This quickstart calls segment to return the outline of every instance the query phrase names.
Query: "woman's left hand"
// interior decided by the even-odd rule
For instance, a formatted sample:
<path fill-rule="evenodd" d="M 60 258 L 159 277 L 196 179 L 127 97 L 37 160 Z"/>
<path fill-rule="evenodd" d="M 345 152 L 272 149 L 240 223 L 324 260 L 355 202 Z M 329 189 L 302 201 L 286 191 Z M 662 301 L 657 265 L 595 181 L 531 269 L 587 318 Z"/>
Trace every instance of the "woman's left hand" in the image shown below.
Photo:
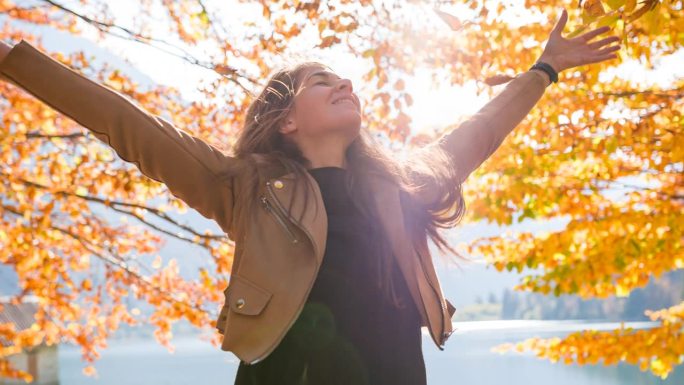
<path fill-rule="evenodd" d="M 621 40 L 616 36 L 611 36 L 591 43 L 588 41 L 597 36 L 610 30 L 610 27 L 606 26 L 592 30 L 576 37 L 568 39 L 561 36 L 562 31 L 567 21 L 568 17 L 567 11 L 564 8 L 557 23 L 554 27 L 546 44 L 543 52 L 538 61 L 546 62 L 557 72 L 570 68 L 617 58 L 616 52 L 621 47 L 617 45 L 601 48 L 606 45 Z"/>

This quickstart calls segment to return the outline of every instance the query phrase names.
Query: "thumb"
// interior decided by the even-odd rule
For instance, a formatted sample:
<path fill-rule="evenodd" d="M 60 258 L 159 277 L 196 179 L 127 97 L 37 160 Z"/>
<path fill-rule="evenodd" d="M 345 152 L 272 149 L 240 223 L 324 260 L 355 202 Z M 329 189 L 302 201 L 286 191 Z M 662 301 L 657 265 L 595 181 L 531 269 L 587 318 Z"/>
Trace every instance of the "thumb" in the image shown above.
<path fill-rule="evenodd" d="M 559 18 L 551 33 L 553 35 L 560 35 L 564 28 L 568 18 L 567 12 L 564 7 Z"/>

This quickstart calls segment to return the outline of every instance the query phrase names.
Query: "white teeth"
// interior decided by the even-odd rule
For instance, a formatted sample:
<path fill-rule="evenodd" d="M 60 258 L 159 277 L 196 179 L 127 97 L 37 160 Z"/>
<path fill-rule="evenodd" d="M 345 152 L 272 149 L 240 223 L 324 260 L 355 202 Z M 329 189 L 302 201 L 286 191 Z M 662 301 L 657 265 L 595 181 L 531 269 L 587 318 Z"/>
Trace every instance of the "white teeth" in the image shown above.
<path fill-rule="evenodd" d="M 350 99 L 341 99 L 337 101 L 332 104 L 338 104 L 342 102 L 346 102 L 354 104 L 353 103 Z"/>

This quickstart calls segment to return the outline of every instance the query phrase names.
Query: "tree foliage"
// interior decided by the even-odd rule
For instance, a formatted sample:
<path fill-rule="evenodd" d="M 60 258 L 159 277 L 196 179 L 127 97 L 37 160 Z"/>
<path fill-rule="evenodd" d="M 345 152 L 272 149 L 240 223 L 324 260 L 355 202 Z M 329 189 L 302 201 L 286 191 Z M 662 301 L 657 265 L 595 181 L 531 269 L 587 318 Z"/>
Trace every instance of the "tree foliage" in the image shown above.
<path fill-rule="evenodd" d="M 15 43 L 24 39 L 42 48 L 40 39 L 22 25 L 46 26 L 78 36 L 96 31 L 96 42 L 108 35 L 130 40 L 174 55 L 215 75 L 212 81 L 197 87 L 210 102 L 185 103 L 176 89 L 159 86 L 143 89 L 119 69 L 93 65 L 93 58 L 83 53 L 49 53 L 56 59 L 132 99 L 153 114 L 166 114 L 174 124 L 217 146 L 230 147 L 251 99 L 266 77 L 289 56 L 310 48 L 344 50 L 370 63 L 362 96 L 367 127 L 387 133 L 392 140 L 412 147 L 433 139 L 438 135 L 414 134 L 407 109 L 414 101 L 403 85 L 421 67 L 454 86 L 475 79 L 482 93 L 529 68 L 542 51 L 542 46 L 562 6 L 569 11 L 568 35 L 608 24 L 623 38 L 622 59 L 638 59 L 652 69 L 657 60 L 683 47 L 682 1 L 526 1 L 518 6 L 479 0 L 381 2 L 372 0 L 324 2 L 313 0 L 235 2 L 229 13 L 203 0 L 143 0 L 135 4 L 133 20 L 115 16 L 104 1 L 81 0 L 73 9 L 57 1 L 41 0 L 28 5 L 9 0 L 1 0 L 0 11 L 5 17 L 0 39 Z M 0 351 L 0 376 L 31 378 L 1 358 L 42 342 L 72 341 L 83 347 L 83 359 L 92 364 L 122 321 L 133 325 L 141 321 L 138 309 L 130 309 L 122 299 L 132 295 L 155 308 L 147 321 L 156 326 L 155 338 L 170 349 L 171 325 L 182 318 L 199 327 L 212 327 L 232 263 L 233 243 L 223 234 L 202 233 L 168 216 L 168 209 L 186 210 L 187 206 L 128 164 L 114 158 L 112 151 L 81 127 L 9 83 L 0 83 L 2 122 L 0 128 L 0 262 L 15 269 L 23 295 L 32 293 L 41 301 L 35 327 L 22 331 L 0 324 L 0 335 L 15 344 Z M 623 296 L 664 272 L 684 267 L 682 207 L 684 203 L 683 82 L 678 78 L 666 89 L 599 75 L 620 60 L 577 68 L 560 74 L 560 82 L 548 88 L 541 102 L 467 183 L 468 221 L 485 220 L 505 224 L 530 219 L 570 218 L 567 228 L 556 232 L 511 234 L 472 241 L 468 250 L 485 255 L 498 270 L 543 268 L 542 275 L 526 277 L 517 289 L 589 297 Z M 684 304 L 649 313 L 661 325 L 651 330 L 575 333 L 564 339 L 531 340 L 517 346 L 555 361 L 586 363 L 627 361 L 664 378 L 684 355 Z M 149 267 L 137 256 L 158 251 L 162 233 L 205 248 L 214 260 L 213 270 L 201 269 L 196 279 L 183 279 L 174 260 L 163 267 L 158 257 Z M 134 220 L 136 224 L 110 224 L 90 209 L 95 205 Z M 611 188 L 629 188 L 622 200 L 610 200 L 603 194 Z M 520 10 L 540 16 L 542 21 L 521 23 Z M 162 16 L 164 31 L 149 27 Z M 151 206 L 150 199 L 163 196 L 165 203 Z M 95 261 L 105 267 L 103 273 L 93 268 Z M 220 336 L 216 332 L 211 342 L 218 346 Z M 95 374 L 91 364 L 83 371 Z"/>

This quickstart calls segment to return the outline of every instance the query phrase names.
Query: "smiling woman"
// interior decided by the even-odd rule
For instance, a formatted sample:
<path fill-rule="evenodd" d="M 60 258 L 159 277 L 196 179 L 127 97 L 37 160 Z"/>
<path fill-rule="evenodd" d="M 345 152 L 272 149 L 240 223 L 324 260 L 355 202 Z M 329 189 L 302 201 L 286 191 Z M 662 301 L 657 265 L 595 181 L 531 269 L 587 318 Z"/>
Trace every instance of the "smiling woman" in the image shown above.
<path fill-rule="evenodd" d="M 457 225 L 466 210 L 460 186 L 471 173 L 492 154 L 537 103 L 557 71 L 614 57 L 615 47 L 600 48 L 617 40 L 613 37 L 589 44 L 590 39 L 608 30 L 601 28 L 569 40 L 560 35 L 568 15 L 564 11 L 539 60 L 543 63 L 515 77 L 493 100 L 460 126 L 422 149 L 416 150 L 406 163 L 397 161 L 376 142 L 363 125 L 361 107 L 350 80 L 342 78 L 321 63 L 309 62 L 275 72 L 250 107 L 232 154 L 225 153 L 143 109 L 120 94 L 90 80 L 23 41 L 13 47 L 0 43 L 0 76 L 82 125 L 145 175 L 167 185 L 171 193 L 208 218 L 215 220 L 236 244 L 230 280 L 216 326 L 223 337 L 221 348 L 234 353 L 241 361 L 235 384 L 267 385 L 326 384 L 420 385 L 427 382 L 421 347 L 420 328 L 425 327 L 440 350 L 453 331 L 451 319 L 456 309 L 444 298 L 428 247 L 428 241 L 460 257 L 437 230 Z"/>
<path fill-rule="evenodd" d="M 592 38 L 609 30 L 600 28 L 573 39 L 562 38 L 561 33 L 568 18 L 564 9 L 541 57 L 526 73 L 519 75 L 498 95 L 465 123 L 421 151 L 416 151 L 406 164 L 398 163 L 377 144 L 363 127 L 360 103 L 351 83 L 320 63 L 310 62 L 276 72 L 249 109 L 245 126 L 234 149 L 239 158 L 257 154 L 258 163 L 285 165 L 274 177 L 292 176 L 314 194 L 314 199 L 304 198 L 307 203 L 324 204 L 325 231 L 323 257 L 304 297 L 304 304 L 264 355 L 252 362 L 241 360 L 235 384 L 426 384 L 426 375 L 421 348 L 420 327 L 426 325 L 439 348 L 453 331 L 450 320 L 455 310 L 443 297 L 427 246 L 428 237 L 440 248 L 460 257 L 441 237 L 437 229 L 457 225 L 466 209 L 460 187 L 468 175 L 493 153 L 542 96 L 546 87 L 557 80 L 557 73 L 567 68 L 614 58 L 617 47 L 600 48 L 619 39 L 611 37 L 589 44 Z M 250 183 L 252 194 L 258 194 L 260 180 L 256 175 Z M 249 268 L 241 267 L 236 272 L 246 274 Z M 282 210 L 291 218 L 292 210 Z M 379 180 L 391 181 L 384 186 Z M 225 325 L 230 328 L 229 315 Z"/>
<path fill-rule="evenodd" d="M 323 203 L 326 223 L 324 256 L 301 311 L 280 341 L 267 356 L 258 362 L 241 361 L 236 378 L 236 384 L 319 384 L 328 383 L 351 384 L 425 384 L 425 370 L 421 347 L 421 327 L 425 318 L 422 300 L 415 301 L 407 283 L 415 281 L 405 279 L 378 218 L 378 208 L 373 203 L 372 179 L 382 175 L 395 183 L 405 183 L 405 191 L 411 191 L 409 180 L 400 167 L 374 143 L 362 128 L 361 106 L 351 82 L 338 76 L 321 63 L 309 62 L 276 73 L 248 111 L 245 127 L 237 141 L 235 150 L 238 157 L 259 154 L 261 162 L 288 165 L 294 174 L 300 173 L 303 181 L 315 184 L 316 197 L 312 203 Z M 439 301 L 443 302 L 436 277 L 433 283 Z M 404 270 L 414 278 L 416 265 Z M 258 178 L 254 179 L 252 188 L 258 194 Z M 285 224 L 283 234 L 294 234 Z M 462 197 L 451 194 L 453 204 Z M 418 223 L 426 217 L 410 216 Z M 420 223 L 421 231 L 425 234 L 426 223 Z M 442 167 L 445 182 L 449 172 Z M 453 311 L 440 317 L 451 317 Z"/>

